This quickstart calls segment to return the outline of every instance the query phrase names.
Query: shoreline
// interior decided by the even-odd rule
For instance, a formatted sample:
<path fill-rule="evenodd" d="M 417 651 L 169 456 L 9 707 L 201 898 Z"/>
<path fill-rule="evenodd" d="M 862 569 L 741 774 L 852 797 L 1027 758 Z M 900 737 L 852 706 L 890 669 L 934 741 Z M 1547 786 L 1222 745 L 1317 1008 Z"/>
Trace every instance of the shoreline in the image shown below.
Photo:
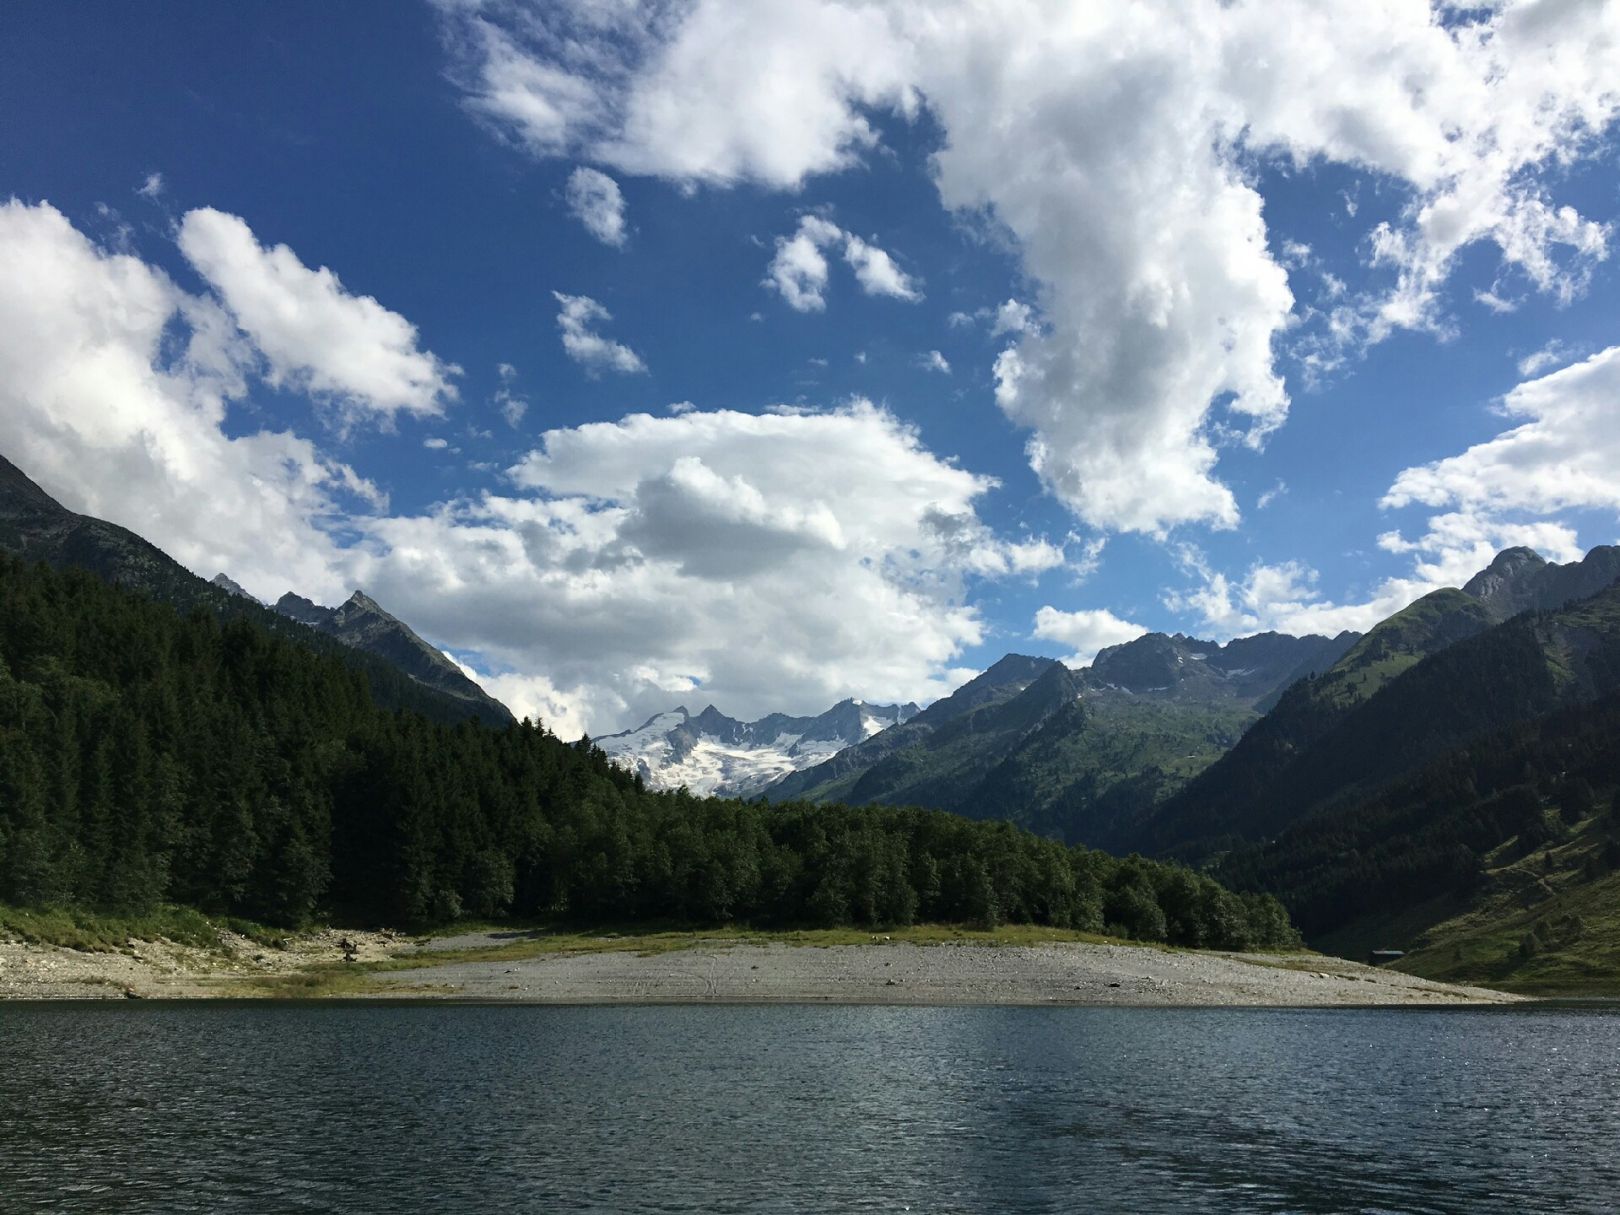
<path fill-rule="evenodd" d="M 1465 1007 L 1534 1003 L 1532 998 L 1489 989 L 1436 982 L 1323 955 L 1219 952 L 1083 941 L 1012 944 L 963 939 L 918 944 L 874 936 L 870 942 L 821 944 L 696 935 L 648 949 L 640 939 L 605 936 L 553 949 L 544 933 L 484 932 L 414 941 L 397 934 L 328 930 L 296 938 L 279 951 L 222 932 L 218 950 L 181 947 L 165 941 L 133 941 L 120 953 L 85 953 L 56 946 L 0 941 L 0 1000 L 339 999 L 566 1005 L 757 1004 L 1080 1007 Z"/>

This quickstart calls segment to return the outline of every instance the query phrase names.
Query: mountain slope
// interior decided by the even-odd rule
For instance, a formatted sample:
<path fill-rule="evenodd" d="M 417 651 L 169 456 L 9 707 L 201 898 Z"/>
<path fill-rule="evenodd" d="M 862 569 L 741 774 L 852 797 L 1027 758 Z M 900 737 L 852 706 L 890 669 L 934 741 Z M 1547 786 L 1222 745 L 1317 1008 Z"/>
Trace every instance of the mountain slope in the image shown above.
<path fill-rule="evenodd" d="M 764 791 L 770 801 L 810 800 L 854 803 L 876 801 L 928 804 L 902 795 L 929 781 L 929 756 L 956 739 L 968 738 L 967 750 L 976 754 L 984 749 L 973 726 L 961 727 L 959 723 L 972 721 L 988 726 L 989 719 L 976 716 L 1003 704 L 1022 693 L 1052 668 L 1062 668 L 1055 660 L 1010 654 L 945 698 L 939 700 L 909 720 L 843 750 L 824 763 L 787 776 Z M 943 742 L 935 736 L 946 730 Z"/>
<path fill-rule="evenodd" d="M 1238 849 L 1214 871 L 1228 883 L 1281 896 L 1317 947 L 1355 957 L 1375 947 L 1407 950 L 1401 968 L 1430 977 L 1522 985 L 1541 990 L 1578 991 L 1596 982 L 1612 992 L 1620 966 L 1620 752 L 1612 743 L 1620 733 L 1620 693 L 1563 709 L 1479 737 L 1371 795 L 1327 807 L 1296 822 L 1269 843 Z"/>
<path fill-rule="evenodd" d="M 740 797 L 753 796 L 783 776 L 821 763 L 842 750 L 917 715 L 917 705 L 874 705 L 847 699 L 816 717 L 794 717 L 778 713 L 749 724 L 727 717 L 711 705 L 694 717 L 684 706 L 654 716 L 638 728 L 592 740 L 617 763 L 639 774 L 654 789 L 686 788 L 695 794 Z"/>
<path fill-rule="evenodd" d="M 1074 672 L 1051 660 L 1011 655 L 901 729 L 890 730 L 821 766 L 781 782 L 767 792 L 772 799 L 796 796 L 861 804 L 881 801 L 949 809 L 978 818 L 999 818 L 1074 842 L 1091 840 L 1101 822 L 1133 818 L 1231 746 L 1276 688 L 1302 671 L 1328 667 L 1355 640 L 1355 636 L 1296 638 L 1267 633 L 1222 645 L 1177 635 L 1151 634 L 1102 651 L 1089 669 Z"/>
<path fill-rule="evenodd" d="M 1080 696 L 1048 719 L 1002 760 L 961 803 L 962 811 L 978 817 L 1004 818 L 1039 832 L 1078 842 L 1111 839 L 1232 746 L 1279 688 L 1312 671 L 1330 667 L 1357 639 L 1357 635 L 1294 637 L 1269 633 L 1218 644 L 1177 635 L 1152 634 L 1100 652 L 1091 667 L 1080 673 Z"/>
<path fill-rule="evenodd" d="M 1300 680 L 1285 689 L 1272 707 L 1225 752 L 1144 821 L 1123 824 L 1106 836 L 1103 846 L 1156 853 L 1198 848 L 1218 851 L 1232 837 L 1244 838 L 1266 831 L 1279 811 L 1265 792 L 1278 773 L 1309 748 L 1347 714 L 1390 681 L 1428 656 L 1491 626 L 1486 608 L 1464 592 L 1447 588 L 1427 595 L 1370 630 L 1321 676 Z"/>
<path fill-rule="evenodd" d="M 1504 615 L 1523 602 L 1552 604 L 1591 584 L 1610 585 L 1620 550 L 1599 547 L 1578 564 L 1550 565 L 1528 550 L 1506 550 L 1462 590 L 1436 590 L 1375 627 L 1322 677 L 1293 685 L 1235 747 L 1140 824 L 1103 841 L 1106 847 L 1207 858 L 1239 843 L 1270 836 L 1335 789 L 1390 778 L 1477 731 L 1552 709 L 1558 701 L 1542 677 L 1552 657 L 1538 648 L 1553 641 L 1513 628 Z M 1485 646 L 1501 669 L 1502 680 L 1476 665 L 1474 649 L 1456 661 L 1439 659 L 1490 631 L 1494 639 Z M 1399 697 L 1383 694 L 1414 675 Z"/>
<path fill-rule="evenodd" d="M 328 634 L 349 647 L 380 657 L 414 680 L 467 706 L 468 710 L 498 724 L 515 720 L 505 706 L 488 695 L 453 662 L 359 589 L 339 608 L 325 608 L 289 592 L 273 606 L 278 613 Z"/>
<path fill-rule="evenodd" d="M 41 561 L 55 568 L 83 568 L 108 582 L 134 589 L 182 608 L 220 602 L 219 593 L 138 535 L 106 521 L 74 513 L 56 502 L 12 463 L 0 455 L 0 549 L 30 562 Z"/>
<path fill-rule="evenodd" d="M 42 562 L 56 569 L 83 569 L 104 580 L 183 610 L 201 608 L 223 616 L 246 616 L 260 625 L 323 652 L 339 649 L 368 676 L 379 703 L 391 708 L 409 708 L 435 720 L 460 720 L 476 714 L 498 722 L 511 721 L 510 712 L 478 690 L 475 697 L 436 685 L 396 666 L 388 655 L 354 649 L 333 632 L 326 636 L 292 624 L 245 594 L 222 574 L 212 584 L 194 575 L 145 539 L 115 524 L 75 513 L 60 505 L 12 463 L 0 455 L 0 549 L 29 562 Z"/>

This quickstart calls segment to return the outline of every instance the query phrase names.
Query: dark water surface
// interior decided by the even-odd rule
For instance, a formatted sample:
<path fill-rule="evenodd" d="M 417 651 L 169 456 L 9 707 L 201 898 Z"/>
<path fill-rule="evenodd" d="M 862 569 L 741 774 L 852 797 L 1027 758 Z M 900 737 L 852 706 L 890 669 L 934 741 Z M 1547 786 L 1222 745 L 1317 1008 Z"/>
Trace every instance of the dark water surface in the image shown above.
<path fill-rule="evenodd" d="M 119 1211 L 916 1211 L 1612 1211 L 1620 1207 L 1620 1012 L 1609 1009 L 1323 1011 L 806 1007 L 539 1007 L 213 1004 L 0 1005 L 0 1210 Z"/>

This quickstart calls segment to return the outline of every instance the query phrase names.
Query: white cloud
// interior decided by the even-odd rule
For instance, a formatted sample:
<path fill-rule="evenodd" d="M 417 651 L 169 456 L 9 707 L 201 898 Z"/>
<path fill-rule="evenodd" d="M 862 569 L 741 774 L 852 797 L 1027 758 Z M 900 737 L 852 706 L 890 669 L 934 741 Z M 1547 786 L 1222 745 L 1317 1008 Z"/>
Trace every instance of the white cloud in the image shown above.
<path fill-rule="evenodd" d="M 545 23 L 516 21 L 507 7 L 444 3 L 475 104 L 547 156 L 562 147 L 620 169 L 692 184 L 758 183 L 793 190 L 811 175 L 850 167 L 878 138 L 866 115 L 875 107 L 909 112 L 920 97 L 944 132 L 934 169 L 945 206 L 1010 234 L 1036 291 L 1043 329 L 1025 334 L 997 363 L 998 399 L 1009 417 L 1030 430 L 1029 457 L 1050 490 L 1095 528 L 1160 533 L 1180 523 L 1236 524 L 1239 509 L 1218 473 L 1218 443 L 1237 434 L 1254 446 L 1285 419 L 1290 399 L 1274 361 L 1279 342 L 1296 345 L 1309 376 L 1401 327 L 1447 332 L 1441 293 L 1462 250 L 1489 241 L 1507 278 L 1560 300 L 1577 294 L 1608 250 L 1609 230 L 1554 197 L 1559 171 L 1598 150 L 1620 104 L 1620 9 L 1604 3 L 1552 2 L 1433 8 L 1424 4 L 1171 2 L 1102 6 L 1031 0 L 992 5 L 924 0 L 784 0 L 739 6 L 715 0 L 617 7 L 577 0 Z M 1347 165 L 1406 203 L 1395 217 L 1361 231 L 1374 287 L 1339 301 L 1312 335 L 1299 330 L 1285 269 L 1272 257 L 1255 162 Z M 812 309 L 822 295 L 813 280 L 799 297 Z M 1353 220 L 1360 181 L 1344 197 Z"/>
<path fill-rule="evenodd" d="M 1088 667 L 1102 648 L 1127 642 L 1145 634 L 1148 630 L 1142 626 L 1118 617 L 1106 609 L 1063 611 L 1046 604 L 1038 610 L 1034 622 L 1034 636 L 1057 641 L 1072 647 L 1074 652 L 1064 661 L 1074 667 Z"/>
<path fill-rule="evenodd" d="M 1502 400 L 1501 413 L 1522 423 L 1459 454 L 1400 472 L 1381 504 L 1397 509 L 1415 503 L 1494 519 L 1512 511 L 1544 516 L 1571 509 L 1594 508 L 1620 512 L 1620 347 L 1615 345 L 1563 370 L 1519 384 Z"/>
<path fill-rule="evenodd" d="M 798 229 L 791 237 L 778 238 L 775 252 L 765 283 L 776 290 L 790 307 L 800 312 L 821 311 L 825 306 L 824 292 L 828 280 L 829 266 L 822 248 L 842 237 L 842 229 L 816 216 L 803 216 Z"/>
<path fill-rule="evenodd" d="M 887 252 L 853 234 L 845 234 L 845 260 L 850 264 L 863 291 L 869 295 L 879 295 L 910 301 L 922 299 L 913 279 L 902 271 Z"/>
<path fill-rule="evenodd" d="M 1258 511 L 1266 509 L 1279 498 L 1288 493 L 1288 486 L 1280 478 L 1272 487 L 1262 492 L 1258 497 L 1255 504 Z"/>
<path fill-rule="evenodd" d="M 154 171 L 147 174 L 141 186 L 137 188 L 136 193 L 141 196 L 154 201 L 163 194 L 165 187 L 164 178 L 160 172 Z"/>
<path fill-rule="evenodd" d="M 461 369 L 418 347 L 418 334 L 413 324 L 370 297 L 350 294 L 330 269 L 309 270 L 288 246 L 262 247 L 244 220 L 208 207 L 187 212 L 179 228 L 179 247 L 193 266 L 215 289 L 237 323 L 267 361 L 266 380 L 334 403 L 347 417 L 370 413 L 387 419 L 398 413 L 437 416 L 457 394 L 451 380 Z"/>
<path fill-rule="evenodd" d="M 515 389 L 518 372 L 512 364 L 503 362 L 497 365 L 499 384 L 494 395 L 494 402 L 499 412 L 508 425 L 516 429 L 526 414 L 529 403 L 527 398 Z"/>
<path fill-rule="evenodd" d="M 598 170 L 584 166 L 574 169 L 567 182 L 565 196 L 571 213 L 598 240 L 612 247 L 622 247 L 626 240 L 625 204 L 620 188 L 613 178 Z"/>
<path fill-rule="evenodd" d="M 1033 329 L 1033 311 L 1029 306 L 1014 299 L 1007 299 L 995 311 L 990 333 L 993 337 L 1005 334 L 1022 334 Z"/>
<path fill-rule="evenodd" d="M 430 437 L 423 440 L 423 447 L 429 450 L 444 450 L 449 448 L 449 441 L 441 437 Z"/>
<path fill-rule="evenodd" d="M 909 111 L 915 105 L 906 86 L 908 49 L 893 40 L 884 13 L 865 4 L 812 4 L 767 0 L 740 5 L 720 2 L 627 4 L 572 0 L 548 6 L 543 19 L 519 4 L 438 0 L 469 107 L 538 156 L 574 154 L 632 173 L 718 185 L 753 179 L 777 188 L 797 188 L 808 175 L 850 167 L 878 138 L 862 110 L 873 105 Z"/>
<path fill-rule="evenodd" d="M 100 250 L 48 203 L 31 207 L 14 200 L 0 205 L 0 450 L 69 508 L 112 520 L 148 538 L 205 578 L 224 569 L 259 597 L 274 599 L 291 584 L 328 599 L 348 593 L 334 571 L 337 551 L 322 524 L 386 501 L 378 489 L 292 433 L 263 431 L 228 438 L 222 428 L 230 402 L 242 396 L 257 358 L 217 303 L 182 291 L 163 273 L 132 256 Z"/>
<path fill-rule="evenodd" d="M 830 267 L 824 250 L 840 246 L 865 294 L 887 296 L 914 302 L 922 298 L 913 280 L 902 271 L 885 251 L 820 216 L 805 214 L 793 236 L 777 238 L 776 251 L 764 281 L 794 309 L 802 312 L 823 311 Z"/>
<path fill-rule="evenodd" d="M 973 503 L 993 484 L 930 455 L 913 432 L 882 410 L 858 401 L 834 413 L 759 414 L 694 412 L 549 431 L 510 475 L 522 493 L 458 503 L 423 517 L 375 521 L 356 578 L 424 630 L 514 671 L 513 688 L 542 671 L 541 693 L 591 732 L 609 731 L 680 700 L 709 699 L 745 717 L 776 709 L 816 712 L 845 694 L 926 699 L 948 691 L 952 657 L 983 638 L 979 618 L 962 597 L 969 577 L 1024 574 L 1062 561 L 1061 549 L 1040 540 L 999 542 L 977 516 Z"/>
<path fill-rule="evenodd" d="M 919 366 L 926 370 L 947 375 L 951 374 L 951 365 L 942 353 L 937 350 L 930 350 L 926 354 L 919 356 L 918 361 Z"/>
<path fill-rule="evenodd" d="M 592 375 L 608 370 L 623 374 L 645 373 L 647 369 L 641 358 L 627 346 L 603 337 L 592 329 L 593 322 L 611 320 L 611 313 L 594 299 L 554 291 L 553 295 L 559 304 L 558 326 L 565 351 L 571 359 L 581 364 Z"/>
<path fill-rule="evenodd" d="M 1384 578 L 1341 602 L 1328 599 L 1319 592 L 1317 571 L 1298 561 L 1253 564 L 1241 577 L 1233 578 L 1212 569 L 1196 548 L 1182 547 L 1183 567 L 1198 580 L 1194 585 L 1165 595 L 1166 606 L 1198 617 L 1201 628 L 1223 639 L 1269 629 L 1301 636 L 1310 633 L 1333 635 L 1345 629 L 1363 632 L 1427 593 L 1446 587 L 1461 587 L 1506 547 L 1531 547 L 1553 562 L 1579 561 L 1583 551 L 1572 527 L 1552 521 L 1518 522 L 1463 512 L 1449 512 L 1428 518 L 1426 534 L 1409 541 L 1397 530 L 1380 534 L 1376 544 L 1384 551 L 1413 557 L 1409 573 Z"/>
<path fill-rule="evenodd" d="M 1575 352 L 1562 340 L 1554 339 L 1541 348 L 1518 360 L 1517 367 L 1520 375 L 1526 377 L 1534 376 L 1560 364 L 1569 362 Z"/>
<path fill-rule="evenodd" d="M 1278 622 L 1302 620 L 1318 610 L 1320 603 L 1316 571 L 1295 560 L 1272 565 L 1261 562 L 1253 563 L 1243 578 L 1234 580 L 1211 568 L 1202 552 L 1188 543 L 1178 549 L 1183 568 L 1200 578 L 1200 585 L 1165 596 L 1166 606 L 1174 611 L 1195 613 L 1207 628 L 1223 639 L 1269 629 L 1287 631 Z M 1307 626 L 1302 632 L 1320 631 Z"/>

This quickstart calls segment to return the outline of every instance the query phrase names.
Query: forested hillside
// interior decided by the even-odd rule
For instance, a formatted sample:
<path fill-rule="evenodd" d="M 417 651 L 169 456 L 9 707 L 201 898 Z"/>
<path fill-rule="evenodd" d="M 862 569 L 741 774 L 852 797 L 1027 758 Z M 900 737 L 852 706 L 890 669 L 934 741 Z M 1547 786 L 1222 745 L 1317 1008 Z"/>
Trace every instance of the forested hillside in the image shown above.
<path fill-rule="evenodd" d="M 649 792 L 592 746 L 563 744 L 538 725 L 446 724 L 376 706 L 366 676 L 334 654 L 311 651 L 249 619 L 196 610 L 186 615 L 90 576 L 0 557 L 0 901 L 136 909 L 167 901 L 289 924 L 327 913 L 356 921 L 423 925 L 469 914 L 558 915 L 601 922 L 661 919 L 815 925 L 907 923 L 916 920 L 1043 923 L 1179 943 L 1228 947 L 1286 943 L 1294 936 L 1278 902 L 1263 896 L 1237 896 L 1189 870 L 1064 846 L 1000 823 L 976 823 L 938 812 L 793 805 L 778 808 Z"/>
<path fill-rule="evenodd" d="M 1613 587 L 1554 612 L 1527 612 L 1410 663 L 1400 651 L 1384 663 L 1400 662 L 1401 672 L 1362 698 L 1352 682 L 1367 675 L 1350 665 L 1387 625 L 1402 623 L 1411 609 L 1378 627 L 1329 676 L 1297 685 L 1233 752 L 1166 804 L 1131 843 L 1146 850 L 1206 858 L 1243 843 L 1265 840 L 1319 807 L 1359 798 L 1488 732 L 1528 722 L 1562 706 L 1592 701 L 1620 687 L 1620 588 Z"/>
<path fill-rule="evenodd" d="M 1206 857 L 1245 839 L 1259 838 L 1287 820 L 1294 808 L 1281 802 L 1277 784 L 1296 766 L 1308 772 L 1309 762 L 1302 759 L 1347 716 L 1393 679 L 1428 657 L 1491 626 L 1487 608 L 1465 592 L 1449 588 L 1430 593 L 1376 626 L 1323 674 L 1289 685 L 1266 715 L 1255 722 L 1231 749 L 1150 814 L 1135 821 L 1124 821 L 1100 840 L 1105 846 Z"/>
<path fill-rule="evenodd" d="M 55 568 L 86 570 L 104 581 L 140 593 L 183 612 L 201 607 L 224 619 L 243 619 L 307 648 L 337 656 L 364 675 L 376 700 L 387 707 L 413 710 L 435 720 L 452 722 L 478 716 L 493 722 L 511 721 L 511 714 L 438 655 L 439 662 L 451 669 L 439 678 L 411 677 L 423 674 L 421 656 L 408 654 L 405 666 L 398 661 L 400 655 L 365 644 L 378 638 L 374 628 L 364 637 L 336 630 L 321 631 L 294 615 L 273 611 L 248 596 L 228 580 L 203 581 L 144 538 L 112 523 L 66 510 L 4 457 L 0 455 L 0 552 Z M 418 647 L 428 648 L 400 625 Z M 323 618 L 337 613 L 316 608 Z M 394 641 L 385 629 L 380 640 Z"/>

